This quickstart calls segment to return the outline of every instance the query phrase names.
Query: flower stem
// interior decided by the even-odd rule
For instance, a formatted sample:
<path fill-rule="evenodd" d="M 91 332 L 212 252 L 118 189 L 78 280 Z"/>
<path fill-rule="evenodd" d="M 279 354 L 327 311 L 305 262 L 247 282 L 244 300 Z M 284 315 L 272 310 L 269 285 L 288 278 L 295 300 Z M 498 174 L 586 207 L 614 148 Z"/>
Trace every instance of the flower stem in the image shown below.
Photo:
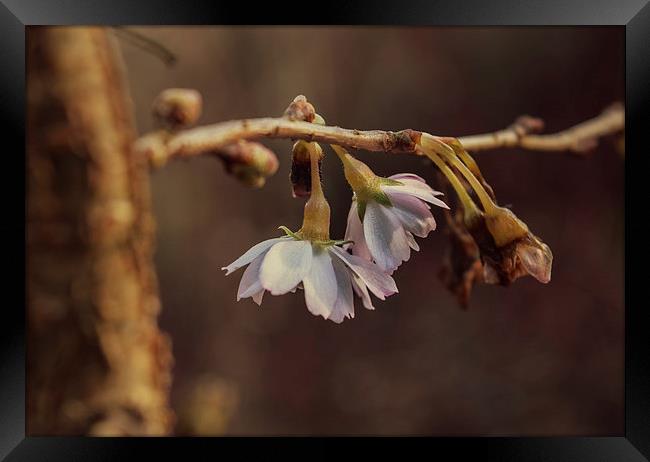
<path fill-rule="evenodd" d="M 348 159 L 349 155 L 348 151 L 340 146 L 338 145 L 332 144 L 331 147 L 337 155 L 341 161 L 344 166 L 345 167 L 347 163 L 349 163 Z"/>
<path fill-rule="evenodd" d="M 470 184 L 473 189 L 476 193 L 486 213 L 492 213 L 496 211 L 497 207 L 492 200 L 481 184 L 463 162 L 460 161 L 452 148 L 445 143 L 428 134 L 423 133 L 421 140 L 423 148 L 427 148 L 439 154 L 453 166 L 457 168 Z"/>
<path fill-rule="evenodd" d="M 460 159 L 478 179 L 482 175 L 478 166 L 478 165 L 471 155 L 464 149 L 458 140 L 454 139 L 456 143 L 458 149 L 454 149 L 454 151 Z M 454 148 L 454 146 L 451 147 Z"/>
<path fill-rule="evenodd" d="M 304 210 L 303 225 L 300 231 L 304 239 L 323 241 L 329 240 L 330 214 L 330 207 L 324 195 L 321 183 L 319 168 L 319 161 L 321 157 L 322 151 L 318 143 L 309 143 L 311 178 L 311 192 L 310 197 L 305 206 Z"/>
<path fill-rule="evenodd" d="M 471 221 L 482 214 L 465 189 L 448 165 L 439 157 L 437 153 L 429 149 L 423 147 L 422 152 L 430 159 L 434 162 L 434 163 L 445 176 L 455 191 L 463 206 L 466 221 Z"/>
<path fill-rule="evenodd" d="M 315 195 L 324 198 L 324 195 L 320 178 L 319 163 L 319 156 L 315 149 L 310 149 L 310 163 L 311 185 L 311 191 L 312 197 Z"/>
<path fill-rule="evenodd" d="M 345 177 L 352 189 L 359 195 L 363 196 L 365 190 L 372 187 L 377 182 L 377 177 L 367 165 L 355 158 L 345 149 L 340 146 L 332 144 L 331 146 L 343 164 Z"/>

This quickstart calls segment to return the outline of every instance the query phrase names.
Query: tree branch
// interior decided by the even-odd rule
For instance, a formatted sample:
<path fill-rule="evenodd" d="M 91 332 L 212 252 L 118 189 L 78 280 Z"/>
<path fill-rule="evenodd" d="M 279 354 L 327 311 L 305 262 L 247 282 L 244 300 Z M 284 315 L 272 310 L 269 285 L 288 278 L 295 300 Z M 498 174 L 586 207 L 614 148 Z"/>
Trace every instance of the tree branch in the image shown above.
<path fill-rule="evenodd" d="M 407 129 L 395 132 L 378 130 L 364 131 L 316 124 L 290 118 L 286 115 L 281 118 L 259 118 L 229 121 L 170 133 L 164 131 L 151 133 L 142 137 L 136 145 L 136 150 L 150 159 L 155 166 L 162 165 L 172 158 L 185 158 L 206 154 L 214 154 L 227 146 L 242 140 L 269 138 L 300 139 L 344 146 L 350 148 L 379 152 L 402 153 L 419 155 L 416 149 L 423 132 Z M 511 127 L 491 134 L 476 135 L 457 138 L 465 148 L 472 151 L 510 147 L 520 147 L 531 150 L 558 151 L 568 150 L 581 153 L 594 147 L 598 138 L 624 129 L 624 107 L 619 104 L 611 107 L 598 116 L 559 133 L 547 135 L 532 135 L 531 132 L 540 131 L 544 124 L 541 120 L 526 116 L 520 117 Z"/>
<path fill-rule="evenodd" d="M 26 269 L 27 293 L 27 435 L 93 435 L 97 436 L 164 435 L 172 432 L 174 416 L 169 404 L 172 360 L 170 339 L 158 326 L 160 302 L 153 259 L 155 223 L 151 208 L 148 162 L 133 155 L 132 147 L 136 135 L 122 55 L 113 38 L 104 28 L 88 27 L 28 27 L 26 37 L 27 94 L 28 98 L 26 149 L 27 166 Z"/>
<path fill-rule="evenodd" d="M 530 150 L 545 151 L 571 151 L 576 153 L 583 154 L 595 147 L 599 138 L 608 135 L 622 131 L 625 125 L 624 107 L 618 103 L 609 107 L 598 116 L 555 134 L 537 135 L 531 133 L 540 131 L 543 127 L 543 121 L 527 116 L 522 116 L 511 126 L 504 130 L 487 134 L 467 136 L 457 138 L 467 151 L 476 151 L 506 147 L 519 147 Z"/>
<path fill-rule="evenodd" d="M 181 157 L 192 156 L 219 149 L 240 139 L 279 138 L 303 139 L 309 141 L 315 141 L 371 151 L 402 152 L 415 153 L 415 147 L 419 140 L 421 133 L 414 130 L 404 130 L 397 132 L 376 130 L 368 131 L 353 130 L 332 126 L 327 126 L 298 121 L 294 121 L 281 118 L 259 118 L 225 122 L 192 129 L 179 133 L 171 138 L 168 143 L 169 155 Z"/>

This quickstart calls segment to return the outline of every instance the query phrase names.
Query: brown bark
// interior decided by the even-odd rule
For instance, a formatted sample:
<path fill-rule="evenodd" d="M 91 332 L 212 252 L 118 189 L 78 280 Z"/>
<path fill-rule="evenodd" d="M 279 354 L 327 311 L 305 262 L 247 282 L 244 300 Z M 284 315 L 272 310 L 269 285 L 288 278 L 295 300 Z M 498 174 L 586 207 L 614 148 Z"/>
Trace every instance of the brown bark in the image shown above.
<path fill-rule="evenodd" d="M 119 51 L 106 28 L 30 27 L 27 33 L 27 78 L 28 100 L 27 140 L 27 271 L 28 315 L 27 434 L 32 435 L 58 434 L 125 435 L 168 435 L 174 419 L 168 405 L 171 361 L 169 338 L 158 329 L 157 318 L 160 306 L 153 263 L 154 225 L 150 205 L 147 163 L 133 155 L 132 146 L 136 136 L 131 105 Z"/>
<path fill-rule="evenodd" d="M 509 147 L 519 147 L 530 150 L 545 151 L 569 151 L 583 155 L 597 145 L 599 138 L 623 131 L 625 123 L 624 107 L 617 102 L 598 116 L 558 133 L 542 135 L 530 134 L 543 128 L 542 120 L 522 115 L 511 127 L 492 133 L 455 138 L 441 137 L 410 129 L 401 130 L 397 132 L 378 130 L 356 130 L 308 122 L 299 117 L 314 117 L 313 106 L 304 100 L 299 101 L 306 103 L 298 108 L 289 106 L 283 118 L 260 118 L 228 121 L 174 132 L 160 131 L 147 134 L 138 140 L 136 150 L 149 157 L 153 167 L 162 166 L 170 159 L 212 154 L 226 146 L 240 141 L 273 138 L 300 140 L 324 143 L 377 152 L 403 153 L 421 156 L 418 146 L 423 135 L 448 143 L 459 143 L 465 150 L 476 151 Z M 299 95 L 296 100 L 305 96 Z"/>

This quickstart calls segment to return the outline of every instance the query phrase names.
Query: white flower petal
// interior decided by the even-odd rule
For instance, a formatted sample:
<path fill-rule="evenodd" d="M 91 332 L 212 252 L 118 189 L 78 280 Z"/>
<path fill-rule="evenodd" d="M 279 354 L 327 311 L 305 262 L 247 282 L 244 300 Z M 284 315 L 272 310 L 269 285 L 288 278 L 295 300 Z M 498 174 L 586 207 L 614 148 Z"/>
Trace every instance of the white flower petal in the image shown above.
<path fill-rule="evenodd" d="M 257 244 L 251 248 L 240 257 L 229 265 L 220 269 L 226 270 L 226 275 L 230 274 L 234 271 L 244 266 L 249 263 L 257 257 L 276 243 L 292 239 L 288 236 L 284 236 L 279 238 L 275 238 L 263 241 Z"/>
<path fill-rule="evenodd" d="M 308 241 L 302 241 L 290 240 L 277 243 L 273 245 L 264 258 L 260 271 L 260 279 L 263 287 L 273 295 L 281 295 L 295 288 L 310 270 L 312 259 L 311 243 Z"/>
<path fill-rule="evenodd" d="M 332 263 L 336 277 L 337 289 L 337 297 L 333 309 L 328 318 L 334 322 L 339 323 L 343 321 L 345 317 L 354 318 L 354 303 L 352 285 L 351 279 L 354 273 L 336 256 L 332 256 Z"/>
<path fill-rule="evenodd" d="M 364 236 L 363 227 L 357 211 L 357 202 L 353 201 L 348 215 L 347 226 L 344 239 L 354 241 L 354 244 L 346 244 L 345 248 L 351 248 L 354 255 L 356 255 L 369 261 L 372 261 L 372 257 L 369 250 Z"/>
<path fill-rule="evenodd" d="M 436 230 L 436 222 L 428 206 L 421 200 L 415 197 L 405 194 L 392 193 L 388 195 L 393 205 L 392 209 L 406 229 L 417 236 L 425 238 L 431 231 Z"/>
<path fill-rule="evenodd" d="M 352 272 L 352 284 L 354 291 L 361 299 L 364 307 L 370 310 L 374 310 L 375 308 L 372 303 L 371 297 L 368 292 L 368 288 L 361 278 L 356 274 Z"/>
<path fill-rule="evenodd" d="M 389 179 L 395 180 L 400 182 L 403 186 L 394 186 L 382 185 L 381 187 L 384 192 L 388 194 L 393 192 L 407 194 L 414 196 L 443 208 L 449 208 L 444 202 L 434 196 L 444 195 L 442 192 L 436 191 L 429 186 L 424 179 L 414 174 L 406 173 L 402 173 L 400 174 L 392 175 Z"/>
<path fill-rule="evenodd" d="M 419 246 L 415 240 L 413 236 L 410 232 L 406 232 L 407 237 L 409 245 L 413 250 L 418 251 L 420 250 Z"/>
<path fill-rule="evenodd" d="M 327 319 L 332 321 L 338 324 L 342 323 L 345 318 L 345 316 L 341 313 L 343 312 L 338 311 L 334 308 L 333 310 L 327 318 Z"/>
<path fill-rule="evenodd" d="M 265 292 L 265 289 L 261 289 L 260 291 L 255 294 L 251 296 L 254 302 L 259 306 L 261 306 L 263 296 Z"/>
<path fill-rule="evenodd" d="M 373 258 L 379 267 L 385 271 L 394 271 L 403 261 L 407 261 L 410 256 L 410 249 L 406 235 L 402 225 L 397 217 L 389 208 L 370 200 L 367 205 L 363 222 L 364 232 L 367 244 Z"/>
<path fill-rule="evenodd" d="M 426 180 L 419 176 L 415 174 L 409 173 L 398 173 L 400 174 L 395 174 L 387 178 L 401 182 L 405 180 L 417 181 L 425 184 L 426 186 Z"/>
<path fill-rule="evenodd" d="M 383 192 L 390 196 L 395 193 L 407 194 L 418 198 L 445 209 L 449 209 L 449 207 L 441 200 L 435 197 L 436 196 L 436 192 L 427 186 L 426 189 L 420 186 L 414 186 L 402 180 L 398 180 L 406 184 L 394 186 L 382 185 L 381 188 Z"/>
<path fill-rule="evenodd" d="M 305 295 L 305 300 L 309 311 L 315 315 L 322 315 L 326 320 L 331 313 L 337 298 L 337 281 L 329 252 L 325 249 L 319 246 L 313 246 L 313 251 L 310 271 L 303 279 L 303 284 Z"/>
<path fill-rule="evenodd" d="M 252 261 L 246 269 L 242 276 L 237 293 L 237 301 L 243 298 L 250 297 L 262 290 L 264 290 L 259 279 L 259 271 L 266 252 L 264 252 Z"/>
<path fill-rule="evenodd" d="M 361 280 L 377 297 L 383 300 L 388 296 L 398 292 L 394 279 L 389 275 L 379 269 L 378 266 L 359 257 L 349 254 L 338 247 L 332 246 L 330 251 L 336 254 Z"/>
<path fill-rule="evenodd" d="M 423 178 L 417 175 L 409 173 L 402 173 L 400 174 L 393 175 L 388 179 L 396 180 L 405 185 L 410 187 L 422 189 L 423 191 L 432 193 L 435 196 L 444 195 L 444 193 L 432 189 L 426 182 Z"/>

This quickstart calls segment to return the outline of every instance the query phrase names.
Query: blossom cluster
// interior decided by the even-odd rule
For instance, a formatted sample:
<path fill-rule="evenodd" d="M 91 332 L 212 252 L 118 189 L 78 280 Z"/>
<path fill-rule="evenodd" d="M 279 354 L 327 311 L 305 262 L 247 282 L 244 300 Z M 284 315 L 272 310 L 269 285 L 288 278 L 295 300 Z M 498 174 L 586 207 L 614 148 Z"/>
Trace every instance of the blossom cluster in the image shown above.
<path fill-rule="evenodd" d="M 323 193 L 320 176 L 320 168 L 323 152 L 318 143 L 299 140 L 293 145 L 291 178 L 294 197 L 309 197 L 305 205 L 302 228 L 294 232 L 282 226 L 286 236 L 266 240 L 254 246 L 231 264 L 223 268 L 228 274 L 247 265 L 238 289 L 237 300 L 250 297 L 259 305 L 266 291 L 275 296 L 303 290 L 307 309 L 313 314 L 338 323 L 354 316 L 354 294 L 361 298 L 364 308 L 374 309 L 370 293 L 382 300 L 398 292 L 393 274 L 419 247 L 415 237 L 426 238 L 437 226 L 430 206 L 450 209 L 440 198 L 442 193 L 434 190 L 419 176 L 409 173 L 396 174 L 385 178 L 377 175 L 366 165 L 340 146 L 332 144 L 332 148 L 342 163 L 346 179 L 353 192 L 344 240 L 330 240 L 330 207 Z M 550 282 L 553 256 L 549 247 L 529 230 L 527 225 L 508 209 L 498 205 L 492 189 L 485 181 L 476 163 L 457 140 L 421 133 L 415 145 L 415 152 L 429 158 L 446 178 L 456 194 L 462 211 L 460 224 L 455 228 L 464 241 L 473 244 L 456 254 L 451 277 L 447 277 L 447 285 L 459 294 L 459 300 L 465 300 L 474 281 L 506 285 L 523 276 L 530 275 L 542 283 Z M 324 124 L 324 120 L 317 114 L 311 113 L 311 123 Z"/>
<path fill-rule="evenodd" d="M 370 293 L 382 300 L 398 292 L 392 273 L 404 262 L 409 260 L 412 250 L 420 250 L 414 236 L 425 238 L 437 227 L 429 204 L 444 208 L 449 208 L 439 197 L 442 193 L 434 190 L 419 176 L 408 173 L 397 174 L 386 178 L 375 175 L 369 167 L 338 146 L 332 146 L 342 161 L 347 180 L 354 191 L 344 241 L 329 240 L 329 206 L 322 193 L 318 171 L 318 161 L 322 152 L 316 143 L 300 143 L 300 149 L 311 151 L 310 173 L 311 177 L 310 198 L 305 206 L 305 216 L 302 228 L 297 233 L 284 228 L 286 235 L 258 243 L 224 269 L 227 275 L 248 264 L 242 276 L 237 293 L 237 300 L 250 297 L 259 306 L 266 291 L 276 296 L 303 289 L 307 308 L 313 314 L 338 323 L 354 316 L 354 293 L 360 298 L 364 307 L 373 311 L 374 307 Z"/>

